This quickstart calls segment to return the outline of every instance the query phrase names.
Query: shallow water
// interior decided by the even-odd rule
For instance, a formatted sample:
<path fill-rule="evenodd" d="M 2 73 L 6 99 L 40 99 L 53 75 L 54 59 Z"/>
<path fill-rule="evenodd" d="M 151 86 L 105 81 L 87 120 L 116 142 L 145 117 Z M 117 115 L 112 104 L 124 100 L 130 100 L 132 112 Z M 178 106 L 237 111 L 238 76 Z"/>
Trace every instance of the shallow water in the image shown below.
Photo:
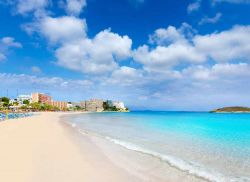
<path fill-rule="evenodd" d="M 85 114 L 74 116 L 72 124 L 82 130 L 97 133 L 108 140 L 125 148 L 153 156 L 181 170 L 200 177 L 213 181 L 250 181 L 250 114 L 219 114 L 191 112 L 131 112 L 129 113 L 103 113 Z"/>

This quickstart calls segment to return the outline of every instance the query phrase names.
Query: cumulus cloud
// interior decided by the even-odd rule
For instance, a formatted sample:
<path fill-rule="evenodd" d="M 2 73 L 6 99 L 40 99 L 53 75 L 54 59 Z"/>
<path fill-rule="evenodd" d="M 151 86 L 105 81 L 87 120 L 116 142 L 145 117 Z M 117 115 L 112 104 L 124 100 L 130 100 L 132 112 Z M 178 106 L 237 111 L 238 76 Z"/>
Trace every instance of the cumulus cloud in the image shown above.
<path fill-rule="evenodd" d="M 21 43 L 17 42 L 16 43 L 13 37 L 5 37 L 1 39 L 2 46 L 3 45 L 8 47 L 12 47 L 21 48 L 22 47 Z"/>
<path fill-rule="evenodd" d="M 177 29 L 170 25 L 167 29 L 160 29 L 156 30 L 154 34 L 150 37 L 150 41 L 156 43 L 156 47 L 150 47 L 146 45 L 141 46 L 134 51 L 134 60 L 141 63 L 146 70 L 150 71 L 163 72 L 172 68 L 177 65 L 185 63 L 198 64 L 204 63 L 212 59 L 213 61 L 217 62 L 242 61 L 249 61 L 250 53 L 250 30 L 249 26 L 236 26 L 229 30 L 214 33 L 205 35 L 200 35 L 196 34 L 190 37 L 186 36 L 186 34 L 181 31 L 183 29 Z"/>
<path fill-rule="evenodd" d="M 96 34 L 93 38 L 89 38 L 87 34 L 87 25 L 85 19 L 78 18 L 74 16 L 68 16 L 54 17 L 46 16 L 41 18 L 36 22 L 31 23 L 27 24 L 23 27 L 27 32 L 31 34 L 35 32 L 39 33 L 43 37 L 47 39 L 49 43 L 55 47 L 55 56 L 57 59 L 57 65 L 73 70 L 85 73 L 100 75 L 101 74 L 108 74 L 115 69 L 119 67 L 120 61 L 125 60 L 131 56 L 132 41 L 127 35 L 122 36 L 116 33 L 111 32 L 111 29 L 107 29 L 100 32 Z"/>
<path fill-rule="evenodd" d="M 181 63 L 182 62 L 193 62 L 200 63 L 204 61 L 205 59 L 204 55 L 197 52 L 195 48 L 191 46 L 187 43 L 175 43 L 166 47 L 164 46 L 158 46 L 154 49 L 150 49 L 149 47 L 145 45 L 140 47 L 135 51 L 134 55 L 134 59 L 139 62 L 143 64 L 144 68 L 145 69 L 149 71 L 164 72 L 173 67 Z"/>
<path fill-rule="evenodd" d="M 191 12 L 198 11 L 200 9 L 201 5 L 201 0 L 197 0 L 192 3 L 188 5 L 187 10 L 188 13 L 193 13 Z"/>
<path fill-rule="evenodd" d="M 109 30 L 104 30 L 96 35 L 93 39 L 85 38 L 79 40 L 79 41 L 71 43 L 67 42 L 62 46 L 56 50 L 56 56 L 58 60 L 58 64 L 62 66 L 73 70 L 80 71 L 84 73 L 99 74 L 103 74 L 108 73 L 118 67 L 118 62 L 129 57 L 131 53 L 132 40 L 127 36 L 121 36 L 117 34 L 113 33 Z"/>
<path fill-rule="evenodd" d="M 17 3 L 17 9 L 19 13 L 23 14 L 35 11 L 41 10 L 47 6 L 48 6 L 49 2 L 48 0 L 18 0 Z"/>
<path fill-rule="evenodd" d="M 114 71 L 113 72 L 110 78 L 107 79 L 107 84 L 118 84 L 123 86 L 127 86 L 134 85 L 137 83 L 137 85 L 143 83 L 143 81 L 142 80 L 146 78 L 143 76 L 143 72 L 144 71 L 140 70 L 130 67 L 126 66 L 122 66 Z M 122 83 L 121 81 L 122 79 Z"/>
<path fill-rule="evenodd" d="M 189 67 L 183 70 L 182 74 L 190 77 L 193 79 L 203 81 L 211 81 L 225 79 L 230 79 L 228 80 L 234 79 L 238 79 L 239 77 L 246 78 L 250 77 L 250 68 L 249 64 L 245 63 L 239 63 L 235 64 L 225 63 L 221 64 L 220 62 L 220 64 L 216 64 L 214 65 L 210 68 L 203 66 L 195 66 Z"/>
<path fill-rule="evenodd" d="M 0 61 L 2 61 L 6 59 L 7 59 L 6 54 L 8 54 L 9 50 L 12 48 L 22 48 L 22 44 L 18 42 L 17 43 L 13 37 L 2 37 L 4 38 L 0 39 Z"/>
<path fill-rule="evenodd" d="M 77 16 L 81 13 L 83 9 L 86 5 L 86 3 L 87 5 L 86 0 L 67 0 L 66 9 L 66 10 L 68 13 L 68 14 Z"/>
<path fill-rule="evenodd" d="M 25 28 L 29 33 L 37 32 L 48 41 L 54 51 L 57 65 L 75 71 L 82 72 L 86 80 L 68 80 L 56 77 L 42 77 L 26 75 L 4 74 L 0 74 L 0 80 L 5 85 L 9 86 L 13 85 L 17 86 L 21 83 L 24 83 L 24 87 L 57 93 L 58 89 L 70 91 L 87 91 L 86 95 L 93 97 L 95 92 L 99 97 L 124 99 L 128 104 L 133 103 L 134 106 L 143 107 L 138 103 L 134 104 L 138 98 L 142 98 L 144 104 L 151 104 L 151 108 L 166 108 L 171 105 L 176 108 L 183 108 L 187 109 L 191 106 L 201 106 L 203 105 L 215 107 L 217 103 L 219 104 L 232 102 L 239 92 L 242 96 L 242 100 L 238 100 L 239 104 L 247 102 L 246 91 L 249 89 L 246 84 L 250 78 L 250 67 L 248 63 L 250 55 L 250 30 L 249 26 L 236 26 L 229 30 L 202 35 L 199 35 L 196 30 L 186 23 L 183 23 L 180 28 L 172 26 L 155 30 L 155 32 L 149 36 L 149 42 L 132 50 L 132 40 L 126 35 L 120 35 L 111 31 L 111 29 L 106 29 L 101 31 L 92 37 L 88 37 L 86 20 L 78 17 L 86 5 L 86 0 L 66 0 L 64 6 L 68 14 L 67 16 L 53 17 L 47 14 L 35 18 L 34 22 L 26 25 Z M 43 3 L 23 8 L 18 3 L 19 13 L 24 14 L 30 12 L 37 12 L 44 9 L 48 6 L 48 2 L 44 0 Z M 21 47 L 21 43 L 15 42 L 13 38 L 4 38 L 1 43 L 8 47 Z M 215 17 L 204 17 L 199 24 L 212 23 L 216 23 L 222 17 L 219 12 Z M 188 6 L 188 14 L 200 9 L 201 4 L 201 0 L 197 0 Z M 40 73 L 41 69 L 35 66 L 30 69 L 35 74 Z M 5 59 L 6 53 L 0 50 L 0 60 Z M 123 63 L 124 60 L 128 60 L 131 64 Z M 30 4 L 32 0 L 26 0 Z M 133 93 L 127 91 L 133 89 Z M 212 104 L 210 100 L 216 100 Z M 2 80 L 9 80 L 8 83 Z M 244 88 L 238 85 L 243 84 Z"/>
<path fill-rule="evenodd" d="M 167 45 L 173 43 L 173 42 L 186 41 L 184 35 L 173 26 L 169 26 L 167 29 L 161 28 L 156 30 L 154 34 L 152 35 L 150 35 L 150 43 L 155 43 L 159 45 Z"/>
<path fill-rule="evenodd" d="M 221 62 L 242 60 L 247 61 L 249 61 L 250 53 L 250 26 L 236 26 L 231 29 L 226 31 L 223 31 L 219 33 L 215 33 L 207 35 L 198 35 L 194 37 L 193 41 L 196 49 L 208 57 L 213 59 L 213 60 Z"/>
<path fill-rule="evenodd" d="M 50 41 L 50 43 L 61 43 L 73 41 L 81 39 L 85 37 L 86 37 L 87 26 L 86 23 L 85 19 L 79 19 L 72 16 L 64 16 L 62 17 L 54 18 L 50 17 L 46 17 L 40 20 L 39 24 L 34 24 L 33 27 L 39 29 L 36 31 L 38 31 Z"/>
<path fill-rule="evenodd" d="M 212 24 L 216 23 L 221 19 L 222 15 L 221 13 L 217 13 L 214 17 L 206 17 L 202 18 L 200 22 L 199 21 L 199 25 L 207 24 L 208 23 L 212 23 Z"/>
<path fill-rule="evenodd" d="M 182 23 L 181 27 L 177 29 L 176 27 L 170 25 L 169 27 L 165 28 L 160 28 L 156 30 L 155 30 L 154 34 L 150 35 L 149 38 L 149 42 L 152 44 L 163 45 L 167 45 L 178 42 L 187 42 L 187 38 L 188 39 L 192 38 L 197 31 L 190 26 L 190 25 L 186 23 Z"/>
<path fill-rule="evenodd" d="M 14 8 L 14 12 L 23 15 L 28 15 L 30 13 L 34 13 L 34 15 L 38 17 L 38 16 L 42 16 L 42 15 L 46 14 L 46 10 L 45 10 L 51 3 L 51 1 L 49 0 L 4 0 L 2 1 L 6 4 L 12 5 Z"/>

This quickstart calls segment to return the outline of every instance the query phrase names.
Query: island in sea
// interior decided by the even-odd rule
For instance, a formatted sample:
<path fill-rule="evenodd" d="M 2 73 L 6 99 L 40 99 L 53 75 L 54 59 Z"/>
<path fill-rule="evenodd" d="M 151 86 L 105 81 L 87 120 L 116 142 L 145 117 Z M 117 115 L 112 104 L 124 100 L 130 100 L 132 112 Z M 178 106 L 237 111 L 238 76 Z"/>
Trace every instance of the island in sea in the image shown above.
<path fill-rule="evenodd" d="M 233 107 L 225 107 L 217 109 L 211 111 L 211 113 L 250 113 L 250 108 L 248 107 L 235 106 Z"/>

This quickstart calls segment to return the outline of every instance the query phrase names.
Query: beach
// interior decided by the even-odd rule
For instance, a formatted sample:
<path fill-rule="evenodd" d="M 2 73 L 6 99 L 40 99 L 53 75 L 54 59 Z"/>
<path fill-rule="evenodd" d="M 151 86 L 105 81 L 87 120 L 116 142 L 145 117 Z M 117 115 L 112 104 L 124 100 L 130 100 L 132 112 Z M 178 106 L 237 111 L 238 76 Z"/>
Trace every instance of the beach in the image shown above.
<path fill-rule="evenodd" d="M 112 182 L 148 181 L 203 181 L 190 175 L 189 175 L 163 163 L 155 158 L 122 148 L 96 136 L 77 132 L 70 126 L 60 120 L 61 117 L 70 114 L 58 113 L 41 113 L 31 117 L 10 120 L 0 123 L 0 144 L 1 148 L 0 155 L 0 177 L 1 181 L 10 182 L 53 182 L 57 181 L 64 182 L 72 181 L 76 182 L 85 181 L 89 182 L 102 181 Z"/>

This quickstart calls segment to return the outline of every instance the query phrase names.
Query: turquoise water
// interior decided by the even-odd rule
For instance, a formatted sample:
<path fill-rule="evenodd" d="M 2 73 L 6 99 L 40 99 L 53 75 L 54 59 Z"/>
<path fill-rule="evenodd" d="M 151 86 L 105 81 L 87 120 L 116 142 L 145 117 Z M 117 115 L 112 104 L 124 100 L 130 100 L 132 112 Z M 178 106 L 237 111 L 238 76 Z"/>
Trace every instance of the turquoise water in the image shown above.
<path fill-rule="evenodd" d="M 118 145 L 120 145 L 130 150 L 132 150 L 153 156 L 181 170 L 196 176 L 204 178 L 210 181 L 235 181 L 239 182 L 244 181 L 250 181 L 250 114 L 219 114 L 192 112 L 133 112 L 129 113 L 106 113 L 84 114 L 75 116 L 72 122 L 73 125 L 82 130 L 95 133 Z"/>

